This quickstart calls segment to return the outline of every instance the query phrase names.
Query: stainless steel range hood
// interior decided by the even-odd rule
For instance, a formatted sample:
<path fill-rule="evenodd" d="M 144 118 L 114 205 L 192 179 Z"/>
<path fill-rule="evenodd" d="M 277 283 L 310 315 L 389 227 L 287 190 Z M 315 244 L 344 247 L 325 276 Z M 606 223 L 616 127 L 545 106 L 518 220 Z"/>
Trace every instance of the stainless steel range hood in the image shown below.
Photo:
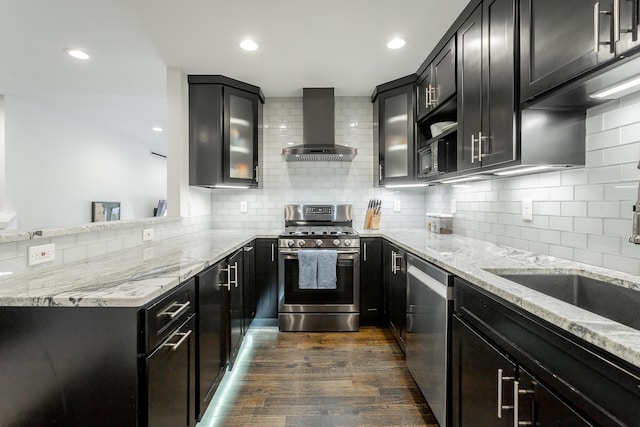
<path fill-rule="evenodd" d="M 303 88 L 303 144 L 282 149 L 282 154 L 287 161 L 351 161 L 357 153 L 357 149 L 350 147 L 335 144 L 335 111 L 334 88 Z"/>

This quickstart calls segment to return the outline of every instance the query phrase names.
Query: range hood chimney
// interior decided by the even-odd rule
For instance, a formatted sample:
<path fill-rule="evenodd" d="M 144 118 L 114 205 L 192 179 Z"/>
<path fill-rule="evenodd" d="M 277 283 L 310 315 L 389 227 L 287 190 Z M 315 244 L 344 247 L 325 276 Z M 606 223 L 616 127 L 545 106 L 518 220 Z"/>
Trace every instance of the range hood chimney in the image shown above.
<path fill-rule="evenodd" d="M 282 149 L 282 154 L 287 161 L 351 161 L 358 152 L 354 147 L 335 145 L 335 113 L 334 88 L 303 88 L 303 144 Z"/>

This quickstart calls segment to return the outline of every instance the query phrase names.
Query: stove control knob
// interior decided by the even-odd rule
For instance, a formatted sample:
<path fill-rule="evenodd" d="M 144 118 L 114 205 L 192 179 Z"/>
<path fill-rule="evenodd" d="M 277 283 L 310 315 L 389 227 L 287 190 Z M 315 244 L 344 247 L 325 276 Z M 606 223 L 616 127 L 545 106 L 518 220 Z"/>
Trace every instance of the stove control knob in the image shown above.
<path fill-rule="evenodd" d="M 293 241 L 295 240 L 287 240 L 286 244 L 287 244 L 288 247 L 293 247 L 295 242 Z"/>
<path fill-rule="evenodd" d="M 321 242 L 323 241 L 319 239 L 315 241 L 315 245 L 318 247 L 321 247 L 323 242 Z"/>
<path fill-rule="evenodd" d="M 303 247 L 305 245 L 305 241 L 301 239 L 297 241 L 298 248 L 299 247 Z"/>
<path fill-rule="evenodd" d="M 340 245 L 340 240 L 338 239 L 334 239 L 333 241 L 333 245 L 337 247 L 338 246 Z"/>
<path fill-rule="evenodd" d="M 351 240 L 349 239 L 345 239 L 344 242 L 345 246 L 350 246 L 351 244 Z"/>

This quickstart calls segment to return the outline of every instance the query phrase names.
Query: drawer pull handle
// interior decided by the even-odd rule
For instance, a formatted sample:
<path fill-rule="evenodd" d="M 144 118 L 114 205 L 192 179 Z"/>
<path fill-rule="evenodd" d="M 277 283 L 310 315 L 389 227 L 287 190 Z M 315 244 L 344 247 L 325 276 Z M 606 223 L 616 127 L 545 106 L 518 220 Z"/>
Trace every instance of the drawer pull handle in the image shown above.
<path fill-rule="evenodd" d="M 530 426 L 534 423 L 530 421 L 519 421 L 519 395 L 530 394 L 536 393 L 532 390 L 519 390 L 519 381 L 514 381 L 514 420 L 513 427 L 526 426 Z"/>
<path fill-rule="evenodd" d="M 503 398 L 503 381 L 511 380 L 515 380 L 515 377 L 503 376 L 503 369 L 498 369 L 497 374 L 497 416 L 500 420 L 502 417 L 502 411 L 506 409 L 514 409 L 514 406 L 504 405 L 502 404 Z"/>
<path fill-rule="evenodd" d="M 165 316 L 169 316 L 170 319 L 174 319 L 184 312 L 188 309 L 190 305 L 190 301 L 188 301 L 183 304 L 178 304 L 177 302 L 173 302 L 169 307 L 159 313 L 158 313 L 157 317 Z M 176 310 L 172 311 L 173 308 L 177 308 Z"/>
<path fill-rule="evenodd" d="M 162 345 L 162 347 L 170 347 L 172 351 L 175 351 L 188 339 L 192 332 L 192 330 L 190 330 L 184 333 L 177 332 L 172 335 L 169 339 L 168 341 L 170 341 L 173 337 L 177 336 L 181 336 L 180 340 L 179 340 L 175 343 L 173 343 L 167 342 Z"/>

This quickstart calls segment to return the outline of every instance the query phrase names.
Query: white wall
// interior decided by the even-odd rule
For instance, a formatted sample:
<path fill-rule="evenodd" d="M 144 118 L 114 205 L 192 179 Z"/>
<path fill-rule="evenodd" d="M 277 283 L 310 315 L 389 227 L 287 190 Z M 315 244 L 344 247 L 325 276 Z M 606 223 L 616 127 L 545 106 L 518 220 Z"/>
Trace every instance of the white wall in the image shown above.
<path fill-rule="evenodd" d="M 354 226 L 361 228 L 369 198 L 376 197 L 383 199 L 381 229 L 420 227 L 425 225 L 424 206 L 425 200 L 424 189 L 393 191 L 373 186 L 373 160 L 374 154 L 372 112 L 373 105 L 368 97 L 336 97 L 336 144 L 353 146 L 359 150 L 353 162 L 285 162 L 280 151 L 290 143 L 297 145 L 302 144 L 302 98 L 267 98 L 264 107 L 264 136 L 262 150 L 262 188 L 250 190 L 213 190 L 212 203 L 213 228 L 235 227 L 254 228 L 283 228 L 283 206 L 287 203 L 346 203 L 354 205 Z M 248 213 L 240 213 L 240 203 L 243 199 L 248 202 Z M 393 200 L 401 200 L 401 212 L 393 212 Z"/>
<path fill-rule="evenodd" d="M 122 219 L 150 217 L 159 199 L 166 199 L 166 160 L 149 154 L 149 147 L 51 110 L 44 109 L 27 100 L 14 96 L 5 96 L 6 135 L 6 204 L 8 209 L 18 213 L 17 228 L 22 229 L 36 229 L 45 227 L 75 225 L 91 221 L 91 201 L 121 201 Z"/>
<path fill-rule="evenodd" d="M 457 212 L 454 217 L 454 233 L 460 234 L 505 245 L 640 275 L 640 246 L 626 241 L 632 230 L 632 207 L 636 199 L 640 172 L 636 167 L 640 158 L 640 94 L 635 94 L 590 110 L 587 121 L 586 167 L 578 169 L 456 185 L 432 187 L 427 190 L 427 210 L 450 213 L 450 200 L 457 199 Z M 533 198 L 533 221 L 524 221 L 521 216 L 521 202 L 523 198 Z"/>

